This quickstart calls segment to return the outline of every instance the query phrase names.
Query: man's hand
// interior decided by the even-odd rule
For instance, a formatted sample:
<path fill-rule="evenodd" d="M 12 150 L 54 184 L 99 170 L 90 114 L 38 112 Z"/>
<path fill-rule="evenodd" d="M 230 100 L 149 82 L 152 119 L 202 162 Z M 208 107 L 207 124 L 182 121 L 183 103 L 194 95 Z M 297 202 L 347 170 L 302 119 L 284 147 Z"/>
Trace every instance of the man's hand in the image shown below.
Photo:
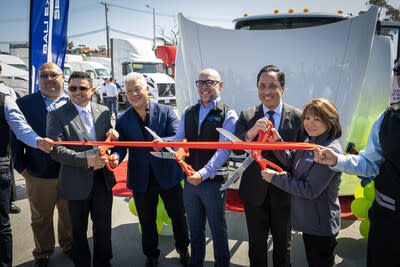
<path fill-rule="evenodd" d="M 187 181 L 191 184 L 195 186 L 199 185 L 202 181 L 202 176 L 197 172 L 195 172 L 192 176 L 188 177 L 187 176 Z"/>
<path fill-rule="evenodd" d="M 338 154 L 329 148 L 324 147 L 322 146 L 318 146 L 314 151 L 314 161 L 318 163 L 327 165 L 331 166 L 335 166 L 337 164 L 338 158 Z"/>
<path fill-rule="evenodd" d="M 106 134 L 107 137 L 111 135 L 112 135 L 111 140 L 113 141 L 117 141 L 119 137 L 119 133 L 115 130 L 111 128 L 110 128 Z"/>
<path fill-rule="evenodd" d="M 268 141 L 271 142 L 275 142 L 281 139 L 281 137 L 278 132 L 275 128 L 270 129 L 268 130 L 272 132 L 272 136 L 268 138 Z"/>
<path fill-rule="evenodd" d="M 87 163 L 89 167 L 92 167 L 97 169 L 99 168 L 103 168 L 107 162 L 107 157 L 105 156 L 92 155 L 94 156 L 89 156 L 87 159 Z"/>
<path fill-rule="evenodd" d="M 99 103 L 102 104 L 104 104 L 104 100 L 100 99 Z"/>
<path fill-rule="evenodd" d="M 52 139 L 45 137 L 46 138 L 39 137 L 37 140 L 37 145 L 38 149 L 39 149 L 46 153 L 50 153 L 52 150 L 54 145 L 48 142 L 54 141 Z"/>
<path fill-rule="evenodd" d="M 251 129 L 247 132 L 246 137 L 251 140 L 252 139 L 256 136 L 257 136 L 260 130 L 264 132 L 268 133 L 269 129 L 268 123 L 268 119 L 264 117 L 259 119 L 258 119 Z"/>
<path fill-rule="evenodd" d="M 114 154 L 112 154 L 108 159 L 108 161 L 107 161 L 110 167 L 113 169 L 117 167 L 119 162 L 118 161 L 118 156 L 117 156 Z"/>
<path fill-rule="evenodd" d="M 153 147 L 153 150 L 156 152 L 160 152 L 162 149 L 162 147 Z M 153 140 L 153 142 L 158 142 L 158 139 L 157 141 L 155 137 Z"/>
<path fill-rule="evenodd" d="M 265 170 L 261 170 L 261 174 L 264 180 L 268 182 L 271 182 L 274 175 L 277 174 L 278 174 L 278 172 L 274 170 L 267 168 Z M 287 175 L 287 172 L 283 171 L 285 172 L 279 173 L 282 174 Z"/>

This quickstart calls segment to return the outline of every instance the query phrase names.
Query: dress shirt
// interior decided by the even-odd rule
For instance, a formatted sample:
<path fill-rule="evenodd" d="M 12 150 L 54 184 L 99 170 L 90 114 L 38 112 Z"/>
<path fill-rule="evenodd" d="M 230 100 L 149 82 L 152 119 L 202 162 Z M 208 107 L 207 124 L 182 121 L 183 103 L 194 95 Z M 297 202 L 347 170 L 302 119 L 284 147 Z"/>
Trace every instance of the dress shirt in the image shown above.
<path fill-rule="evenodd" d="M 49 112 L 53 111 L 57 109 L 69 101 L 69 97 L 63 90 L 63 94 L 56 100 L 52 100 L 54 99 L 48 97 L 42 93 L 41 94 L 43 98 L 44 102 L 46 106 L 47 111 Z"/>
<path fill-rule="evenodd" d="M 380 114 L 380 115 L 374 123 L 371 129 L 368 139 L 367 144 L 364 149 L 357 155 L 338 155 L 338 161 L 336 165 L 330 168 L 336 171 L 345 172 L 349 174 L 353 174 L 365 177 L 376 176 L 379 172 L 381 166 L 385 160 L 383 154 L 382 148 L 379 139 L 379 135 L 380 129 L 384 116 L 384 112 Z"/>
<path fill-rule="evenodd" d="M 90 101 L 86 107 L 82 107 L 72 102 L 73 104 L 76 108 L 86 129 L 89 136 L 93 141 L 97 141 L 96 139 L 96 135 L 95 128 L 94 119 L 90 103 Z M 91 116 L 88 119 L 86 116 L 85 112 Z M 90 119 L 90 121 L 87 120 Z"/>
<path fill-rule="evenodd" d="M 14 90 L 8 87 L 2 82 L 0 82 L 0 92 L 7 94 L 4 99 L 4 110 L 5 118 L 10 128 L 14 133 L 19 140 L 28 145 L 34 148 L 37 148 L 37 139 L 40 138 L 34 130 L 30 126 L 27 122 L 23 114 L 20 110 L 18 106 L 15 102 L 16 98 Z"/>
<path fill-rule="evenodd" d="M 108 82 L 108 83 L 101 87 L 100 93 L 100 97 L 103 101 L 103 97 L 110 97 L 114 97 L 118 96 L 118 90 L 115 84 L 111 82 Z M 103 94 L 107 94 L 104 96 L 103 95 Z"/>
<path fill-rule="evenodd" d="M 224 149 L 218 149 L 211 159 L 207 163 L 202 169 L 198 170 L 203 180 L 210 178 L 214 178 L 218 169 L 225 163 L 230 154 L 230 150 Z M 201 125 L 206 118 L 208 114 L 215 106 L 220 101 L 220 97 L 216 98 L 208 104 L 206 108 L 199 99 L 200 109 L 199 113 L 198 136 L 200 133 Z M 236 112 L 231 108 L 227 113 L 222 127 L 232 133 L 236 132 L 235 131 L 235 126 L 238 119 Z M 183 112 L 181 119 L 179 127 L 175 136 L 175 141 L 185 138 L 185 116 L 187 108 Z M 219 142 L 229 142 L 229 140 L 221 134 L 219 136 Z"/>

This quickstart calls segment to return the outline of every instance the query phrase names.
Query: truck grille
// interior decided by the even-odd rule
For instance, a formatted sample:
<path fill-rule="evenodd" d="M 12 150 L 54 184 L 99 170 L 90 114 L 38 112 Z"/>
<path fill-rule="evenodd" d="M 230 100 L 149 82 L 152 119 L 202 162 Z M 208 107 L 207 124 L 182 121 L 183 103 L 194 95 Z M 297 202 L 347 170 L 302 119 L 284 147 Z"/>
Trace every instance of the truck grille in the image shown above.
<path fill-rule="evenodd" d="M 158 84 L 158 91 L 159 97 L 174 97 L 175 95 L 175 84 L 171 83 L 167 83 L 163 84 Z"/>

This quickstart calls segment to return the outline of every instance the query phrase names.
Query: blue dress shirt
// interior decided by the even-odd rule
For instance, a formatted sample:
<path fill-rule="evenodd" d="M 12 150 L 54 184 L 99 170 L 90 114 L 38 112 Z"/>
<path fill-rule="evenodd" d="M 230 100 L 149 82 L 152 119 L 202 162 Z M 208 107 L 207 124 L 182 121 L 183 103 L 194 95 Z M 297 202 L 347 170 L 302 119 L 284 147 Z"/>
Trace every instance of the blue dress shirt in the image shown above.
<path fill-rule="evenodd" d="M 375 176 L 379 173 L 380 168 L 384 161 L 383 151 L 379 139 L 379 133 L 382 122 L 384 115 L 384 111 L 376 120 L 373 125 L 370 132 L 368 139 L 367 144 L 364 149 L 357 155 L 339 155 L 337 164 L 330 168 L 336 171 L 345 172 L 349 174 L 353 174 L 366 177 Z"/>
<path fill-rule="evenodd" d="M 203 180 L 210 178 L 214 178 L 218 169 L 225 163 L 228 158 L 230 154 L 230 150 L 224 149 L 218 149 L 213 156 L 202 169 L 198 170 L 199 174 L 201 175 Z M 210 111 L 215 107 L 220 100 L 220 96 L 216 99 L 215 99 L 208 104 L 206 108 L 199 99 L 200 108 L 199 115 L 198 134 L 200 134 L 201 125 Z M 236 132 L 235 131 L 235 127 L 238 117 L 234 110 L 230 109 L 227 113 L 222 127 L 232 133 Z M 185 116 L 187 108 L 183 112 L 181 119 L 179 127 L 175 136 L 175 141 L 185 138 Z M 219 142 L 228 142 L 230 141 L 221 134 L 219 136 Z"/>
<path fill-rule="evenodd" d="M 4 99 L 4 110 L 5 118 L 10 128 L 15 134 L 17 138 L 24 143 L 34 148 L 37 148 L 37 140 L 39 137 L 35 131 L 30 127 L 15 101 L 16 99 L 15 92 L 10 88 L 6 86 L 1 82 L 0 85 L 0 92 L 7 94 Z"/>

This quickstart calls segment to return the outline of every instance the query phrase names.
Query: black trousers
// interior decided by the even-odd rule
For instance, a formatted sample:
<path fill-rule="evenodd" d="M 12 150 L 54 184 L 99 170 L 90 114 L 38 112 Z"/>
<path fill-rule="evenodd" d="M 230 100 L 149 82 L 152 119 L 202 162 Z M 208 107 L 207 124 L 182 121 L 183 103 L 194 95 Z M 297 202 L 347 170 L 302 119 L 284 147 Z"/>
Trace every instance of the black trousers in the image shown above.
<path fill-rule="evenodd" d="M 75 267 L 86 267 L 91 266 L 91 256 L 87 238 L 88 217 L 89 213 L 93 222 L 93 239 L 94 247 L 93 266 L 98 267 L 102 267 L 111 266 L 110 261 L 112 257 L 111 234 L 111 214 L 113 198 L 112 195 L 112 191 L 108 190 L 105 184 L 103 174 L 95 172 L 92 191 L 87 199 L 81 200 L 68 200 L 68 208 L 71 222 L 72 234 L 72 249 L 73 259 Z"/>
<path fill-rule="evenodd" d="M 368 239 L 367 260 L 367 267 L 379 267 L 383 266 L 388 267 L 400 267 L 400 247 L 399 243 L 400 237 L 400 210 L 396 211 L 393 211 L 381 206 L 374 201 L 372 206 L 369 210 L 370 227 Z"/>
<path fill-rule="evenodd" d="M 336 236 L 320 236 L 303 233 L 303 237 L 308 265 L 311 267 L 329 267 L 334 265 L 334 256 L 335 258 L 334 251 L 337 244 Z"/>
<path fill-rule="evenodd" d="M 10 200 L 11 188 L 11 176 L 9 172 L 0 174 L 0 267 L 12 267 L 12 233 L 10 224 L 9 213 Z"/>
<path fill-rule="evenodd" d="M 263 267 L 268 266 L 268 261 L 267 257 L 268 253 L 268 246 L 267 244 L 269 231 L 271 231 L 273 242 L 273 267 L 287 267 L 291 266 L 291 229 L 290 206 L 290 196 L 278 188 L 270 184 L 268 188 L 268 192 L 264 203 L 260 206 L 256 206 L 244 201 L 245 214 L 249 238 L 249 258 L 251 267 Z"/>
<path fill-rule="evenodd" d="M 189 239 L 188 229 L 183 202 L 183 190 L 180 183 L 173 187 L 167 190 L 163 190 L 155 178 L 151 178 L 146 192 L 134 192 L 134 199 L 138 214 L 139 220 L 142 230 L 142 246 L 143 252 L 147 257 L 154 258 L 158 258 L 160 254 L 160 250 L 158 248 L 158 236 L 156 222 L 158 199 L 159 201 L 159 194 L 164 203 L 168 216 L 171 218 L 175 242 L 175 246 L 178 251 L 187 251 L 190 240 Z"/>

